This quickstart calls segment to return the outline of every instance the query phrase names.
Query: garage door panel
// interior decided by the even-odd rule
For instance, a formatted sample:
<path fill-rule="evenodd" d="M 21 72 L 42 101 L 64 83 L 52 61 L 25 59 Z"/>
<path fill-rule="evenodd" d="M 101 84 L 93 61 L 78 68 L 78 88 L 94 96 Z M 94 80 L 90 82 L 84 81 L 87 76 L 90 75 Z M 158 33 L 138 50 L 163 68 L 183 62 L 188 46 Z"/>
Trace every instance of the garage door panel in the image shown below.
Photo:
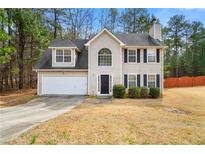
<path fill-rule="evenodd" d="M 58 94 L 75 95 L 83 95 L 87 94 L 87 77 L 52 77 L 47 77 L 43 76 L 42 79 L 42 94 Z"/>

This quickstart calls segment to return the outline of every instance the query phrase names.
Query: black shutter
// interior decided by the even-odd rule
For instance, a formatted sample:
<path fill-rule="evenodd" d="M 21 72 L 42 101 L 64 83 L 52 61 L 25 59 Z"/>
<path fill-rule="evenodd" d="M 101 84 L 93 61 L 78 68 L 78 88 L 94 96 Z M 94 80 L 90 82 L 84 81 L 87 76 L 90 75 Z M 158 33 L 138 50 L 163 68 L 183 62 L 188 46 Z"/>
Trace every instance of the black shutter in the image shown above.
<path fill-rule="evenodd" d="M 144 63 L 147 63 L 147 49 L 144 49 Z"/>
<path fill-rule="evenodd" d="M 158 73 L 156 76 L 156 84 L 159 89 L 160 87 L 160 75 Z"/>
<path fill-rule="evenodd" d="M 124 85 L 126 89 L 127 87 L 127 74 L 124 74 Z"/>
<path fill-rule="evenodd" d="M 144 79 L 144 86 L 147 87 L 147 74 L 144 74 L 143 81 Z"/>
<path fill-rule="evenodd" d="M 137 49 L 137 63 L 140 63 L 140 49 Z"/>
<path fill-rule="evenodd" d="M 157 63 L 161 62 L 160 61 L 160 50 L 158 48 L 156 51 Z"/>
<path fill-rule="evenodd" d="M 140 87 L 140 74 L 138 74 L 137 77 L 137 87 Z"/>
<path fill-rule="evenodd" d="M 127 63 L 127 49 L 124 49 L 124 63 Z"/>

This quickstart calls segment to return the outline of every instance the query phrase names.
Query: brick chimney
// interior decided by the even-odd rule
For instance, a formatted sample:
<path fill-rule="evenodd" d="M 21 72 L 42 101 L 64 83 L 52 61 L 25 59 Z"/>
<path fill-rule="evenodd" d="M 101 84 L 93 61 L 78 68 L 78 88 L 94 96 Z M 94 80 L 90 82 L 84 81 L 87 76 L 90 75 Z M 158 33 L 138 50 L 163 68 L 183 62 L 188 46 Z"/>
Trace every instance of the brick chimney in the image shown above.
<path fill-rule="evenodd" d="M 156 19 L 155 18 L 152 20 L 152 24 L 153 24 L 151 28 L 149 30 L 149 35 L 155 39 L 159 39 L 158 40 L 162 41 L 161 26 L 160 24 L 156 23 Z"/>

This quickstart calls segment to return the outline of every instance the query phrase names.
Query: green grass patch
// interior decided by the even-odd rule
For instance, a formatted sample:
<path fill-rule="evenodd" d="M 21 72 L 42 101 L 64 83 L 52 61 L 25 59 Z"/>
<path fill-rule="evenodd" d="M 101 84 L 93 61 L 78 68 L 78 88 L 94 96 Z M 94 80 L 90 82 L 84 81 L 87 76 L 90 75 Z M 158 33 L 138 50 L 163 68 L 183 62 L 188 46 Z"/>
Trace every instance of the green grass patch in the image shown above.
<path fill-rule="evenodd" d="M 43 143 L 46 145 L 56 145 L 58 143 L 54 140 L 47 140 Z"/>
<path fill-rule="evenodd" d="M 36 140 L 38 136 L 37 135 L 33 135 L 29 144 L 31 145 L 36 143 Z"/>

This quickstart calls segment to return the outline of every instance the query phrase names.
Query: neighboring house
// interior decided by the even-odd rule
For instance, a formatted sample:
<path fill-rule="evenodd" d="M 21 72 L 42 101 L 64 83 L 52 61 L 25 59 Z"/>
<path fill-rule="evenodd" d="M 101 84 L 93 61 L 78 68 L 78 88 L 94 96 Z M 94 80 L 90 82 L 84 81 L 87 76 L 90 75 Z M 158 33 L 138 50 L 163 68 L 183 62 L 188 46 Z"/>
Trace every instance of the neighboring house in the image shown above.
<path fill-rule="evenodd" d="M 148 87 L 159 87 L 162 93 L 163 89 L 163 62 L 164 46 L 161 41 L 161 25 L 154 23 L 149 32 L 149 34 L 114 34 L 106 29 L 103 30 L 89 40 L 76 40 L 72 41 L 68 40 L 56 40 L 52 41 L 48 49 L 43 57 L 38 64 L 35 69 L 37 71 L 38 77 L 37 91 L 38 95 L 51 95 L 55 94 L 74 95 L 112 95 L 112 87 L 116 84 L 123 84 L 126 88 L 131 86 Z"/>

